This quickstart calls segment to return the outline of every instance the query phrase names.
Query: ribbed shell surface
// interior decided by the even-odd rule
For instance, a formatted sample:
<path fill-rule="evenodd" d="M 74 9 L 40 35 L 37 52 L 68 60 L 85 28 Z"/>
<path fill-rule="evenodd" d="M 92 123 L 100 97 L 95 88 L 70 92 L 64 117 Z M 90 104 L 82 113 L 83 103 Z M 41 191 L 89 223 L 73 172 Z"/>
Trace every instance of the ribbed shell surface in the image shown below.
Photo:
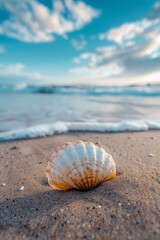
<path fill-rule="evenodd" d="M 70 142 L 57 149 L 51 156 L 49 159 L 48 165 L 46 170 L 49 184 L 55 189 L 64 190 L 70 189 L 74 188 L 82 190 L 88 190 L 93 188 L 97 186 L 100 182 L 109 180 L 116 176 L 116 171 L 115 164 L 111 155 L 108 154 L 104 149 L 93 144 L 94 143 L 79 141 L 74 142 Z"/>

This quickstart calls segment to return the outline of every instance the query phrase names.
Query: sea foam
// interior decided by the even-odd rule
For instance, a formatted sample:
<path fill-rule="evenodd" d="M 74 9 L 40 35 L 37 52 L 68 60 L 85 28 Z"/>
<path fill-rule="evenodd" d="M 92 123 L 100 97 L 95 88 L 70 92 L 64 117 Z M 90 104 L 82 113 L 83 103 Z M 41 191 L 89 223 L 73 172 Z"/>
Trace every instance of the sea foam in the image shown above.
<path fill-rule="evenodd" d="M 86 122 L 58 122 L 51 124 L 43 124 L 17 130 L 9 131 L 0 133 L 0 141 L 10 140 L 32 138 L 42 137 L 49 136 L 56 134 L 69 132 L 70 131 L 74 132 L 78 131 L 95 132 L 112 132 L 139 131 L 156 130 L 160 130 L 160 121 L 156 122 L 157 121 L 145 120 L 139 120 L 135 121 L 127 121 L 115 123 L 108 123 Z"/>

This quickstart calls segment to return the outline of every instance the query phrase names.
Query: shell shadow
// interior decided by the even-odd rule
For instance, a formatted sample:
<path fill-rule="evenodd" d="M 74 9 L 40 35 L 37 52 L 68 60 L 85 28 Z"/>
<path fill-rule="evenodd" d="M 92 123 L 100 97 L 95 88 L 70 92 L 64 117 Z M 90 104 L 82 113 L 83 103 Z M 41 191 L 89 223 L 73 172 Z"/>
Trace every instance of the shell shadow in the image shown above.
<path fill-rule="evenodd" d="M 100 204 L 105 206 L 106 204 L 105 200 L 107 199 L 108 204 L 117 208 L 118 202 L 122 202 L 122 206 L 126 206 L 128 200 L 124 193 L 120 194 L 119 191 L 122 185 L 122 181 L 120 182 L 116 182 L 117 178 L 107 182 L 102 183 L 94 189 L 87 191 L 72 190 L 62 191 L 52 190 L 24 196 L 13 199 L 6 200 L 0 203 L 0 229 L 5 231 L 9 228 L 18 228 L 22 231 L 27 222 L 40 217 L 47 216 L 48 213 L 54 215 L 54 213 L 59 212 L 61 208 L 79 200 L 84 201 L 89 204 L 98 205 Z M 127 181 L 123 179 L 124 186 L 130 185 L 130 187 L 134 188 L 134 183 Z M 42 179 L 42 184 L 49 186 L 46 179 Z M 136 208 L 130 204 L 130 209 Z M 126 212 L 128 211 L 126 207 Z"/>
<path fill-rule="evenodd" d="M 87 217 L 87 211 L 90 211 L 93 216 L 93 221 L 97 222 L 97 214 L 95 218 L 94 212 L 96 212 L 100 205 L 104 210 L 107 217 L 110 221 L 114 223 L 113 226 L 116 226 L 121 220 L 121 216 L 113 214 L 113 208 L 116 212 L 121 207 L 124 217 L 128 214 L 133 215 L 137 211 L 136 207 L 128 198 L 124 193 L 122 189 L 136 189 L 137 186 L 135 182 L 132 182 L 120 176 L 110 181 L 101 183 L 98 187 L 88 191 L 70 190 L 65 191 L 51 190 L 28 195 L 21 197 L 16 198 L 3 201 L 0 205 L 0 230 L 4 232 L 10 229 L 20 236 L 24 234 L 29 237 L 33 234 L 37 235 L 37 229 L 41 232 L 41 228 L 38 226 L 46 227 L 42 234 L 49 236 L 50 232 L 54 225 L 57 226 L 61 225 L 65 232 L 65 225 L 63 228 L 62 226 L 64 219 L 68 219 L 68 214 L 70 211 L 74 216 L 76 213 L 70 204 L 77 208 L 83 208 L 84 210 L 80 216 L 81 221 L 83 221 L 84 217 Z M 41 180 L 42 185 L 48 184 L 45 178 Z M 75 232 L 77 226 L 75 222 Z M 121 203 L 121 206 L 119 207 L 118 203 Z M 68 213 L 68 207 L 70 209 Z M 42 225 L 39 225 L 41 221 Z M 57 233 L 61 235 L 61 232 Z"/>

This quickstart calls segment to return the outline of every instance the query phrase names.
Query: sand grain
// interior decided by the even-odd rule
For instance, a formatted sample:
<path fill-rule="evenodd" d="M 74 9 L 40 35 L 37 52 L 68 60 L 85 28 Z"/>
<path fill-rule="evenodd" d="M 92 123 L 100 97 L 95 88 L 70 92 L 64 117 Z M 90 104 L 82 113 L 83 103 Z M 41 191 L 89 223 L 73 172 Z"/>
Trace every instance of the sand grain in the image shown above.
<path fill-rule="evenodd" d="M 5 143 L 0 144 L 0 185 L 6 182 L 6 186 L 0 186 L 0 239 L 66 239 L 159 239 L 160 233 L 160 132 L 145 132 L 143 133 L 108 134 L 86 133 L 76 133 L 38 139 Z M 117 177 L 110 181 L 102 183 L 96 188 L 90 191 L 84 192 L 75 190 L 65 191 L 57 191 L 53 190 L 48 186 L 45 174 L 45 168 L 49 157 L 54 150 L 59 146 L 69 141 L 73 141 L 78 139 L 85 141 L 90 141 L 103 147 L 113 156 L 117 167 Z M 21 186 L 25 186 L 23 191 L 18 190 Z M 152 157 L 147 156 L 152 153 Z"/>

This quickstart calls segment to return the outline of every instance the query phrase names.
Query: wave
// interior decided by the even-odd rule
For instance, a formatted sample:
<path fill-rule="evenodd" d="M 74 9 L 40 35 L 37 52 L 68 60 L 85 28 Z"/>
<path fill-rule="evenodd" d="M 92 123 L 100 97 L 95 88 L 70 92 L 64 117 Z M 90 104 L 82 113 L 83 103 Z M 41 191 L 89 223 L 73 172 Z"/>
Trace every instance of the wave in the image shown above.
<path fill-rule="evenodd" d="M 115 123 L 104 123 L 82 122 L 58 122 L 51 124 L 43 124 L 29 127 L 18 130 L 4 132 L 0 133 L 0 141 L 12 140 L 19 139 L 24 139 L 35 138 L 40 137 L 51 136 L 55 134 L 64 133 L 72 131 L 77 132 L 75 131 L 100 132 L 122 132 L 131 131 L 129 132 L 136 131 L 158 130 L 160 130 L 160 121 L 158 122 L 153 121 L 149 120 L 138 120 L 136 121 L 127 121 Z"/>
<path fill-rule="evenodd" d="M 1 84 L 0 87 L 0 92 L 19 93 L 26 93 L 53 94 L 65 94 L 72 95 L 76 94 L 85 95 L 110 95 L 119 96 L 123 95 L 128 96 L 126 95 L 135 96 L 160 96 L 160 84 L 146 85 L 140 85 L 120 86 L 99 86 L 85 85 L 65 86 L 67 85 L 61 86 L 56 86 L 50 85 L 42 86 L 28 85 L 24 83 L 16 85 L 9 85 Z"/>

